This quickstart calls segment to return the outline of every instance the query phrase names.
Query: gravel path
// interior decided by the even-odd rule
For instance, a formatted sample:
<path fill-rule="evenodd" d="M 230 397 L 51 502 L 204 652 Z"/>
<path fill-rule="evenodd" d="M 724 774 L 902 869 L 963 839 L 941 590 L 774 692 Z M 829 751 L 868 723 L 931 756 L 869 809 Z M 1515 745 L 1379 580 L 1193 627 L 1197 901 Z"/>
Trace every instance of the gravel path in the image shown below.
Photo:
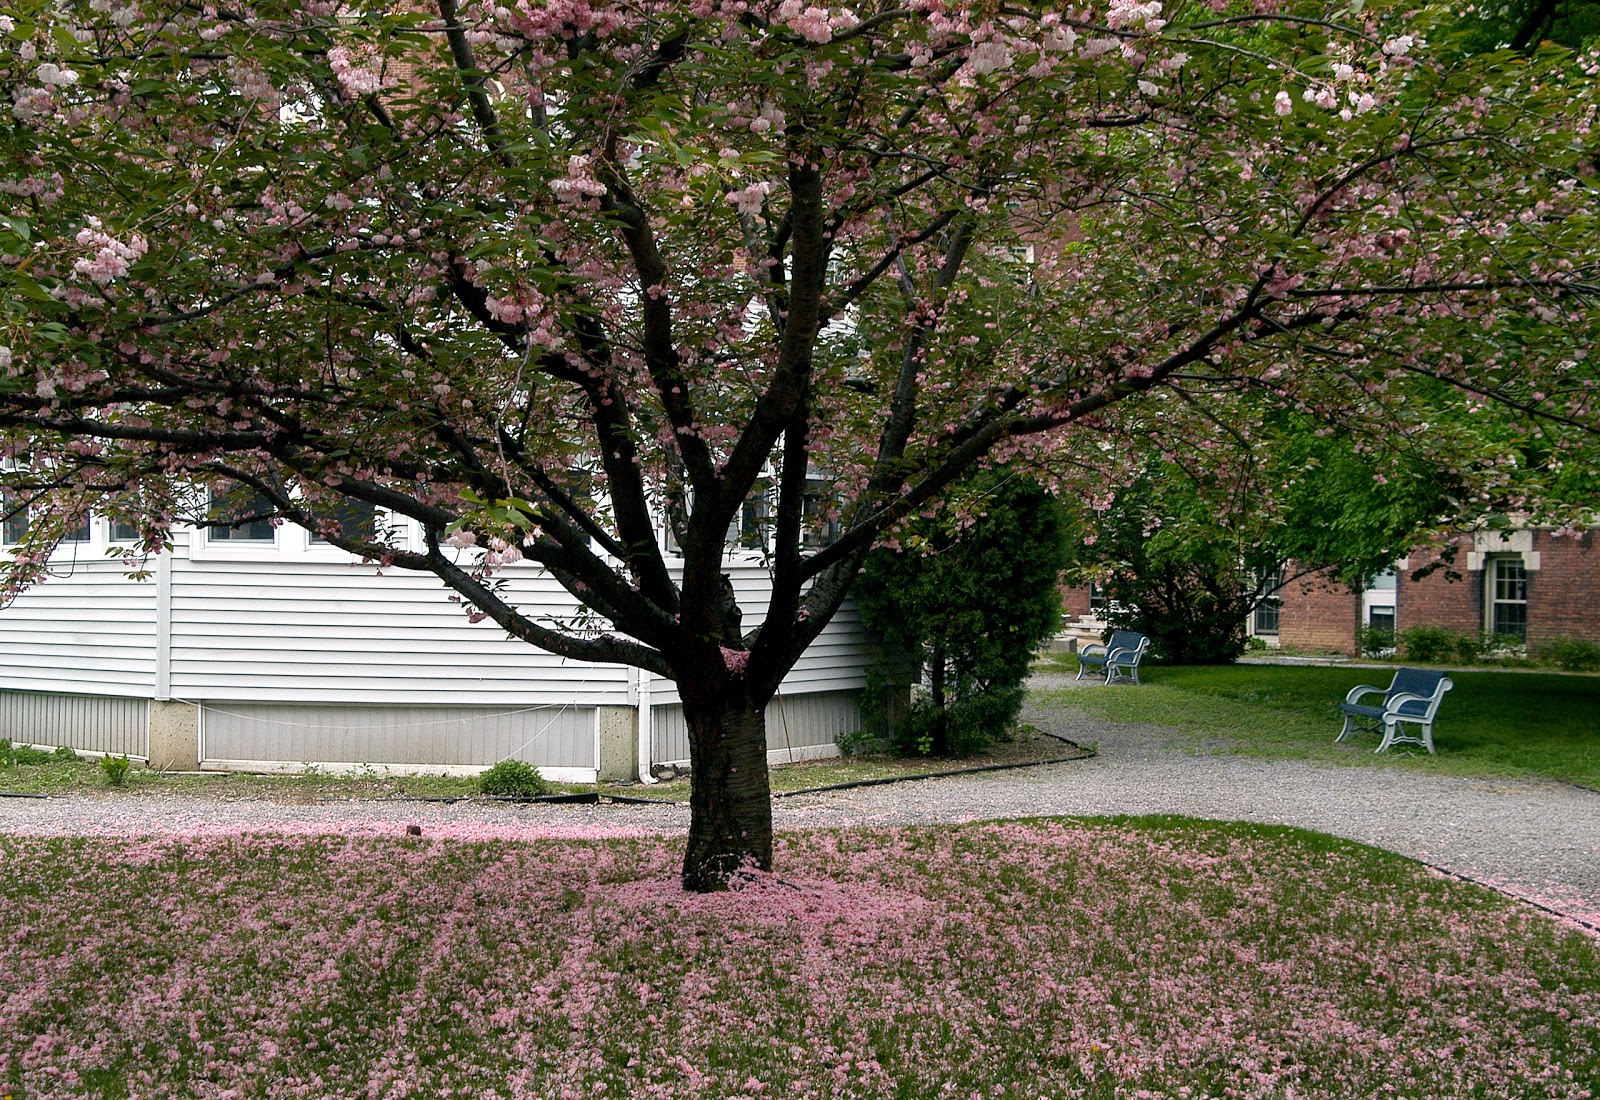
<path fill-rule="evenodd" d="M 952 822 L 1019 816 L 1167 813 L 1308 827 L 1389 849 L 1541 904 L 1600 933 L 1600 794 L 1557 782 L 1429 776 L 1418 772 L 1190 754 L 1174 746 L 1160 727 L 1103 724 L 1069 708 L 1047 709 L 1034 704 L 1024 717 L 1040 728 L 1080 742 L 1098 741 L 1100 755 L 1094 759 L 1041 767 L 785 798 L 775 804 L 776 825 L 785 829 Z M 173 835 L 262 829 L 395 835 L 416 824 L 427 836 L 480 837 L 622 836 L 681 832 L 687 825 L 686 807 L 625 805 L 573 806 L 406 802 L 342 802 L 303 806 L 250 800 L 212 801 L 189 797 L 108 795 L 49 799 L 0 799 L 0 832 L 60 835 Z M 1037 688 L 1061 686 L 1051 678 L 1034 681 Z"/>

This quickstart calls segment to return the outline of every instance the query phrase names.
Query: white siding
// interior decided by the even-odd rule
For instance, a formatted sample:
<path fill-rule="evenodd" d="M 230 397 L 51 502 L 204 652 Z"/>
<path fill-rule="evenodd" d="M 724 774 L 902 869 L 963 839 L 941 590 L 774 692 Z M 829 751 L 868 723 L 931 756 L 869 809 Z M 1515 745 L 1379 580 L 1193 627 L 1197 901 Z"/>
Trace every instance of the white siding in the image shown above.
<path fill-rule="evenodd" d="M 0 691 L 16 693 L 6 705 L 18 739 L 145 756 L 145 701 L 159 695 L 165 669 L 170 698 L 204 704 L 206 760 L 481 766 L 512 755 L 557 768 L 595 767 L 593 707 L 636 704 L 635 675 L 627 668 L 565 661 L 509 638 L 491 622 L 471 624 L 435 578 L 338 560 L 329 553 L 253 552 L 246 547 L 192 549 L 182 533 L 170 561 L 170 648 L 163 651 L 157 581 L 131 582 L 119 562 L 81 561 L 0 611 Z M 773 753 L 828 748 L 838 734 L 859 728 L 855 696 L 864 685 L 867 650 L 853 606 L 847 604 L 791 672 L 767 716 Z M 577 605 L 553 580 L 530 567 L 505 570 L 513 601 L 526 612 L 552 620 L 572 617 Z M 653 679 L 655 760 L 682 760 L 688 756 L 677 693 L 669 681 Z M 771 590 L 767 570 L 757 562 L 733 562 L 728 568 L 749 623 L 759 621 Z M 101 707 L 58 700 L 102 696 Z"/>
<path fill-rule="evenodd" d="M 470 623 L 435 578 L 393 570 L 379 576 L 373 566 L 291 561 L 272 562 L 212 561 L 176 562 L 173 585 L 172 695 L 183 699 L 320 703 L 531 705 L 543 704 L 626 705 L 630 678 L 625 668 L 565 661 L 510 638 L 492 622 Z M 527 569 L 514 575 L 513 600 L 527 613 L 570 616 L 575 604 L 551 579 Z"/>
<path fill-rule="evenodd" d="M 596 768 L 596 718 L 594 709 L 565 706 L 506 709 L 460 706 L 409 706 L 405 707 L 225 704 L 208 704 L 202 708 L 202 754 L 206 767 L 232 762 L 429 765 L 485 767 L 511 757 L 543 767 Z"/>
<path fill-rule="evenodd" d="M 156 582 L 130 580 L 119 562 L 93 561 L 60 568 L 57 575 L 0 609 L 0 689 L 87 694 L 149 695 L 153 690 L 156 659 Z"/>
<path fill-rule="evenodd" d="M 832 749 L 840 735 L 859 731 L 862 725 L 857 692 L 829 692 L 816 694 L 780 695 L 769 704 L 765 716 L 769 760 L 775 763 L 816 757 L 818 749 Z M 688 734 L 681 703 L 654 706 L 652 714 L 652 762 L 656 764 L 688 764 L 690 756 Z"/>
<path fill-rule="evenodd" d="M 143 699 L 0 691 L 0 737 L 18 744 L 65 745 L 84 751 L 148 758 L 148 702 Z"/>

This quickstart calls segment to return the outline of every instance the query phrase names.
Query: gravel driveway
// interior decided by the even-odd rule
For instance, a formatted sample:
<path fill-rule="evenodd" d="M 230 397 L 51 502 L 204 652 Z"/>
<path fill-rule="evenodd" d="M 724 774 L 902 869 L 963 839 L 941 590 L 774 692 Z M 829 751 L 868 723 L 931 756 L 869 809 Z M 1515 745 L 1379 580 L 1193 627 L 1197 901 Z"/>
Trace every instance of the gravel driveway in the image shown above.
<path fill-rule="evenodd" d="M 1191 754 L 1174 746 L 1160 727 L 1100 723 L 1070 708 L 1048 709 L 1034 704 L 1024 717 L 1039 728 L 1082 742 L 1098 742 L 1100 755 L 1092 760 L 779 799 L 774 807 L 777 827 L 789 829 L 966 821 L 1016 816 L 1163 813 L 1301 826 L 1386 848 L 1546 906 L 1600 933 L 1600 794 L 1556 781 L 1434 777 L 1421 772 Z M 429 836 L 480 837 L 620 836 L 680 832 L 687 827 L 686 807 L 625 805 L 571 806 L 372 801 L 302 805 L 111 794 L 92 797 L 0 800 L 0 832 L 63 835 L 165 835 L 252 830 L 396 834 L 416 824 Z"/>

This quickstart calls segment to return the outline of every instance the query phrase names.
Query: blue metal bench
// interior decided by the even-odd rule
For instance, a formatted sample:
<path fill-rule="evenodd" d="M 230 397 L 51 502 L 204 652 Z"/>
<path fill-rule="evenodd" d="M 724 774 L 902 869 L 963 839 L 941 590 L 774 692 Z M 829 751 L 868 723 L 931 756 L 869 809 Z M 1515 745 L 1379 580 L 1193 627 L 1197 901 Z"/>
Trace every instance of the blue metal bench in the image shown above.
<path fill-rule="evenodd" d="M 1398 743 L 1420 744 L 1431 754 L 1435 752 L 1432 738 L 1433 724 L 1443 695 L 1453 688 L 1453 681 L 1442 672 L 1400 668 L 1387 689 L 1363 684 L 1351 690 L 1339 708 L 1344 716 L 1344 726 L 1336 741 L 1344 741 L 1355 732 L 1382 732 L 1382 740 L 1376 752 L 1381 753 Z M 1382 704 L 1358 703 L 1358 699 L 1367 694 L 1383 694 Z M 1420 726 L 1420 735 L 1398 733 L 1401 722 Z"/>
<path fill-rule="evenodd" d="M 1138 668 L 1140 660 L 1150 645 L 1148 637 L 1136 631 L 1114 631 L 1106 644 L 1092 643 L 1081 647 L 1078 653 L 1079 670 L 1077 680 L 1082 680 L 1089 671 L 1103 672 L 1107 686 L 1120 678 L 1131 679 L 1132 684 L 1139 684 Z"/>

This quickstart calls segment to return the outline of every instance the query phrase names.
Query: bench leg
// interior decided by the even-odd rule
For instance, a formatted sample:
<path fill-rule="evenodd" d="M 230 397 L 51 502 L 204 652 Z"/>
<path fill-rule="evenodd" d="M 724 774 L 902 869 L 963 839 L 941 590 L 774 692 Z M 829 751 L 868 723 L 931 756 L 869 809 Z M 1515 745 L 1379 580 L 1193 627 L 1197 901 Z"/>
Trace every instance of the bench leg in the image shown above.
<path fill-rule="evenodd" d="M 1420 735 L 1404 735 L 1399 732 L 1400 722 L 1385 722 L 1383 740 L 1375 752 L 1382 753 L 1396 744 L 1414 744 L 1423 747 L 1431 754 L 1435 752 L 1432 740 L 1432 723 L 1413 723 L 1421 726 Z"/>
<path fill-rule="evenodd" d="M 1354 715 L 1345 714 L 1343 721 L 1343 727 L 1336 739 L 1336 743 L 1342 742 L 1350 738 L 1356 730 Z"/>

